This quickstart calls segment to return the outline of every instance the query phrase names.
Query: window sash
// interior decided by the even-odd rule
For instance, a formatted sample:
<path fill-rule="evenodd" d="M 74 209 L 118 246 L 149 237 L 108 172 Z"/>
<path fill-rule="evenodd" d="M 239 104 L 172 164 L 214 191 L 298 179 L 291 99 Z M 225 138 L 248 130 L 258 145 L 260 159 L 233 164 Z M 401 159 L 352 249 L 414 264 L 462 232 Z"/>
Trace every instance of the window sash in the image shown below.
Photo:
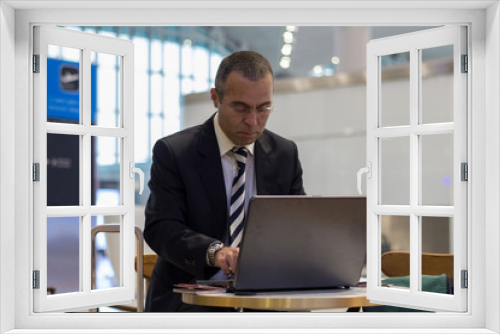
<path fill-rule="evenodd" d="M 40 55 L 40 73 L 34 74 L 34 133 L 34 162 L 40 162 L 40 182 L 34 183 L 34 240 L 35 246 L 33 270 L 40 270 L 40 288 L 34 290 L 34 312 L 79 310 L 106 305 L 124 303 L 134 299 L 135 288 L 133 263 L 134 259 L 134 180 L 129 177 L 129 163 L 133 161 L 133 47 L 129 41 L 59 28 L 41 26 L 35 27 L 34 44 L 34 53 Z M 47 122 L 47 48 L 48 44 L 80 49 L 80 118 L 80 124 L 72 124 Z M 78 292 L 47 295 L 47 217 L 80 217 L 79 241 L 80 245 L 79 274 L 80 287 Z M 79 135 L 79 190 L 79 206 L 47 207 L 47 133 L 74 135 Z M 97 290 L 91 290 L 91 217 L 96 214 L 121 215 L 121 239 L 121 286 L 117 288 Z M 90 55 L 92 51 L 120 56 L 121 62 L 120 80 L 121 98 L 121 123 L 119 129 L 91 126 L 91 100 Z M 122 150 L 120 165 L 121 204 L 117 206 L 103 207 L 91 206 L 91 136 L 104 136 L 120 138 Z"/>
<path fill-rule="evenodd" d="M 467 162 L 466 109 L 467 111 L 466 75 L 460 73 L 461 55 L 467 53 L 465 39 L 466 27 L 452 26 L 450 27 L 438 28 L 371 41 L 367 46 L 367 158 L 372 167 L 372 178 L 367 180 L 367 197 L 368 203 L 367 226 L 367 253 L 368 297 L 372 302 L 396 306 L 411 307 L 429 310 L 467 311 L 467 289 L 461 289 L 461 270 L 467 270 L 467 215 L 467 182 L 461 182 L 460 173 L 460 162 Z M 454 44 L 454 122 L 419 125 L 421 80 L 421 61 L 419 50 L 450 44 Z M 420 216 L 454 217 L 453 240 L 454 248 L 454 295 L 433 294 L 421 291 L 421 258 L 420 254 L 422 238 L 419 220 Z M 421 147 L 419 135 L 441 134 L 454 133 L 454 206 L 445 207 L 419 206 L 419 195 L 423 189 L 420 183 Z M 389 288 L 381 286 L 381 263 L 380 259 L 381 241 L 381 214 L 392 215 L 406 215 L 410 217 L 410 290 Z M 380 100 L 381 82 L 381 56 L 401 53 L 410 51 L 410 122 L 409 126 L 381 127 L 381 104 Z M 410 169 L 409 173 L 410 205 L 381 205 L 381 173 L 380 169 L 382 157 L 380 153 L 381 138 L 410 137 Z"/>

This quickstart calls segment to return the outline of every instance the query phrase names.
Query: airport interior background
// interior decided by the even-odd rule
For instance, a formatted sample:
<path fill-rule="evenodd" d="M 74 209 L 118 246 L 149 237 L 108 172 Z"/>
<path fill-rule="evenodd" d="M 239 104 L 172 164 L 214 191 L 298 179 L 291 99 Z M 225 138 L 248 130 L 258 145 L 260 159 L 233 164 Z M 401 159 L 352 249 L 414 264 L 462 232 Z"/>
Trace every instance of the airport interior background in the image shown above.
<path fill-rule="evenodd" d="M 126 39 L 133 42 L 135 55 L 135 143 L 134 148 L 136 166 L 144 170 L 146 186 L 141 196 L 136 183 L 136 226 L 144 228 L 144 208 L 149 195 L 148 182 L 152 148 L 157 139 L 202 122 L 216 112 L 207 93 L 213 85 L 216 70 L 222 58 L 236 50 L 255 50 L 270 60 L 275 73 L 274 110 L 268 122 L 269 129 L 296 142 L 303 167 L 305 191 L 311 195 L 359 195 L 356 186 L 356 172 L 366 166 L 366 45 L 371 40 L 426 29 L 433 27 L 332 27 L 328 26 L 216 27 L 107 27 L 64 27 L 81 31 Z M 50 45 L 48 49 L 47 121 L 69 123 L 78 122 L 79 85 L 79 50 Z M 66 218 L 49 218 L 47 227 L 48 261 L 48 285 L 55 294 L 79 291 L 79 219 Z M 453 122 L 453 46 L 446 46 L 426 50 L 422 54 L 422 106 L 427 112 L 421 117 L 424 123 Z M 49 134 L 47 140 L 48 160 L 48 206 L 77 205 L 79 193 L 78 174 L 79 144 L 77 136 Z M 453 133 L 422 138 L 422 201 L 427 205 L 453 205 Z M 115 56 L 92 52 L 92 124 L 115 127 L 119 123 L 120 60 Z M 409 52 L 382 57 L 382 125 L 387 126 L 409 125 Z M 115 205 L 120 203 L 120 142 L 114 138 L 100 137 L 92 140 L 92 205 Z M 382 204 L 402 205 L 409 204 L 409 137 L 394 137 L 382 141 Z M 119 286 L 119 271 L 120 242 L 118 233 L 97 233 L 95 241 L 95 289 Z M 422 251 L 444 254 L 453 254 L 451 234 L 454 224 L 451 218 L 427 217 L 422 222 Z M 409 216 L 382 216 L 382 253 L 391 250 L 409 251 Z M 120 216 L 94 216 L 92 222 L 95 226 L 119 222 Z M 153 253 L 146 244 L 144 253 Z"/>

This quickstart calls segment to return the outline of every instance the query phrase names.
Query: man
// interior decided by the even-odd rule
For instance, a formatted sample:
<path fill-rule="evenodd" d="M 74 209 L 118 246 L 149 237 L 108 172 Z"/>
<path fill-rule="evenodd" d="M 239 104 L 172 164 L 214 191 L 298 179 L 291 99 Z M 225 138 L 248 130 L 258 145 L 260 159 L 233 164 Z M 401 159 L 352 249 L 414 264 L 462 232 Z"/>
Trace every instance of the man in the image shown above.
<path fill-rule="evenodd" d="M 210 97 L 218 112 L 204 123 L 159 140 L 153 150 L 150 185 L 151 193 L 146 209 L 145 241 L 159 255 L 151 279 L 146 302 L 146 311 L 214 311 L 219 309 L 189 306 L 181 302 L 179 294 L 172 292 L 173 284 L 194 282 L 198 280 L 222 278 L 235 272 L 245 215 L 249 200 L 254 194 L 293 195 L 304 194 L 302 179 L 302 170 L 295 143 L 264 129 L 272 108 L 273 72 L 268 60 L 256 52 L 243 51 L 233 53 L 223 60 L 216 74 L 215 88 L 210 89 Z"/>

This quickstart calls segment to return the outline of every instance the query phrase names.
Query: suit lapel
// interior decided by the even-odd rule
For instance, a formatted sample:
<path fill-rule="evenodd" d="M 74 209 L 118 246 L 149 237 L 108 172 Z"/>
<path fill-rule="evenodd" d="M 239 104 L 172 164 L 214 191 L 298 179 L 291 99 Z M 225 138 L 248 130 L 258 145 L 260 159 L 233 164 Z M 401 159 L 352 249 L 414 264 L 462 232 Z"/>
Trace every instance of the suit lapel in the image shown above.
<path fill-rule="evenodd" d="M 272 188 L 274 183 L 276 182 L 272 182 L 274 173 L 273 166 L 278 166 L 273 160 L 272 149 L 270 141 L 267 136 L 265 131 L 262 136 L 255 142 L 255 162 L 256 176 L 257 194 L 266 195 L 273 194 L 274 192 Z"/>
<path fill-rule="evenodd" d="M 198 144 L 199 162 L 197 168 L 213 209 L 219 221 L 226 222 L 227 220 L 227 203 L 224 179 L 219 149 L 216 138 L 213 123 L 213 117 L 212 117 L 202 125 L 199 138 Z M 221 232 L 225 231 L 225 224 L 221 224 L 220 228 L 224 228 Z"/>

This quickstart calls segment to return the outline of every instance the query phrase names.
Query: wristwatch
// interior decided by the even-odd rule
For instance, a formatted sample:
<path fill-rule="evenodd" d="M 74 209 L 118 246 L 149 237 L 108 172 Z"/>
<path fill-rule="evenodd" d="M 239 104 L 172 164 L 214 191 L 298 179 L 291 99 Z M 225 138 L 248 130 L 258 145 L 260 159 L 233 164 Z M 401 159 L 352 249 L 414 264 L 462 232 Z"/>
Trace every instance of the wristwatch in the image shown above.
<path fill-rule="evenodd" d="M 224 245 L 222 242 L 218 241 L 217 241 L 210 244 L 207 251 L 208 257 L 208 265 L 214 267 L 215 267 L 215 255 L 217 251 L 224 247 Z"/>

